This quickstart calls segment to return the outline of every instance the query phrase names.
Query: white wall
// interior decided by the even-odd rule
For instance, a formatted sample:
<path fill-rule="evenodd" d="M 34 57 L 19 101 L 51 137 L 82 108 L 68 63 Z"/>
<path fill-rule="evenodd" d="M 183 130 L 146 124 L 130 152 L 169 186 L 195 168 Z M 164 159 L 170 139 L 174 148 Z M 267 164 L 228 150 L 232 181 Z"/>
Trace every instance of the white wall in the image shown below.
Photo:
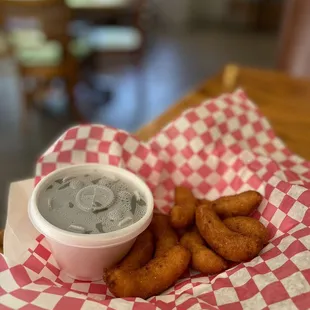
<path fill-rule="evenodd" d="M 230 0 L 152 0 L 153 4 L 162 21 L 170 27 L 180 28 L 181 27 L 186 27 L 187 24 L 192 21 L 202 21 L 219 22 L 223 20 L 226 16 L 228 9 L 228 5 Z"/>
<path fill-rule="evenodd" d="M 164 22 L 166 24 L 170 26 L 181 27 L 187 25 L 191 17 L 191 2 L 194 0 L 153 0 L 153 5 L 158 13 L 160 17 Z"/>
<path fill-rule="evenodd" d="M 229 1 L 231 0 L 192 0 L 191 3 L 192 13 L 192 17 L 191 15 L 192 20 L 204 21 L 217 22 L 221 21 L 225 18 L 228 7 Z"/>

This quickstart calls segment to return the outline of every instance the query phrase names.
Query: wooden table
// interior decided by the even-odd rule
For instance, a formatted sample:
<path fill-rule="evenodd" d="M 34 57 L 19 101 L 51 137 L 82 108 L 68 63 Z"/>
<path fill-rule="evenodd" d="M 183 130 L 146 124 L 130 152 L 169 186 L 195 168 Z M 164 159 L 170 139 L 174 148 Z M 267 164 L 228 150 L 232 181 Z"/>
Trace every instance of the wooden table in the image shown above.
<path fill-rule="evenodd" d="M 217 96 L 226 91 L 230 91 L 239 86 L 243 88 L 251 99 L 258 105 L 262 112 L 270 121 L 276 133 L 287 145 L 292 151 L 310 160 L 310 80 L 292 79 L 288 75 L 271 71 L 228 65 L 221 73 L 203 83 L 203 84 L 191 93 L 186 96 L 158 118 L 146 126 L 140 129 L 136 134 L 140 139 L 145 141 L 149 139 L 157 133 L 166 125 L 182 113 L 187 108 L 199 105 L 205 99 Z M 2 248 L 2 234 L 0 230 L 0 252 Z"/>
<path fill-rule="evenodd" d="M 186 96 L 158 118 L 138 131 L 137 134 L 140 139 L 147 140 L 153 136 L 172 120 L 182 113 L 187 108 L 199 105 L 203 100 L 217 96 L 226 91 L 231 91 L 238 87 L 242 87 L 247 93 L 250 99 L 254 101 L 259 107 L 263 114 L 268 118 L 276 133 L 286 144 L 290 150 L 310 161 L 310 80 L 294 79 L 283 73 L 273 71 L 227 65 L 222 72 L 205 82 L 199 87 L 191 93 Z"/>

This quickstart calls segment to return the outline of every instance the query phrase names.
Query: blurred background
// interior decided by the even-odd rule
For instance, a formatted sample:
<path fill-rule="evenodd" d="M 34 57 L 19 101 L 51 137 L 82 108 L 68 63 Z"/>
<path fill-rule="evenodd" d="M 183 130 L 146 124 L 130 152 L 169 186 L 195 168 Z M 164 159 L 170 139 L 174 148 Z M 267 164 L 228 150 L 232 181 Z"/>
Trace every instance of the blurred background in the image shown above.
<path fill-rule="evenodd" d="M 291 42 L 292 32 L 296 23 L 287 12 L 294 12 L 294 18 L 301 20 L 291 5 L 296 2 L 310 3 L 308 0 L 296 1 L 272 0 L 31 0 L 1 0 L 0 9 L 0 160 L 0 210 L 3 227 L 9 182 L 33 176 L 36 158 L 69 126 L 82 122 L 91 122 L 109 125 L 133 132 L 159 115 L 194 87 L 221 70 L 224 65 L 231 62 L 249 66 L 285 69 L 290 44 L 298 47 L 298 42 Z M 292 74 L 303 75 L 304 64 L 300 62 L 293 66 Z M 306 10 L 298 10 L 301 15 Z"/>

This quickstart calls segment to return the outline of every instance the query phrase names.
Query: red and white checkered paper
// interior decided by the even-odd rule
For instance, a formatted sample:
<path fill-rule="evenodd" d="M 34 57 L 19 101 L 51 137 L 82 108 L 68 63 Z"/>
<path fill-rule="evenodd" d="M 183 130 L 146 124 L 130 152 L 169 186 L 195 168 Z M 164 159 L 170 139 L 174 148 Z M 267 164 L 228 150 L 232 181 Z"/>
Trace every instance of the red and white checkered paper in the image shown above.
<path fill-rule="evenodd" d="M 123 131 L 99 125 L 88 125 L 71 128 L 58 139 L 37 162 L 36 181 L 56 169 L 71 164 L 94 162 L 116 165 L 129 169 L 144 179 L 153 191 L 157 208 L 168 213 L 173 201 L 173 190 L 176 185 L 185 185 L 191 187 L 198 198 L 214 199 L 222 195 L 231 194 L 249 189 L 259 190 L 265 198 L 255 215 L 269 229 L 272 239 L 259 256 L 249 262 L 238 265 L 218 275 L 209 277 L 190 270 L 171 288 L 162 294 L 146 300 L 135 298 L 117 299 L 112 296 L 103 282 L 91 283 L 71 280 L 61 273 L 51 254 L 43 236 L 38 236 L 21 265 L 11 266 L 4 256 L 0 257 L 0 305 L 0 309 L 126 309 L 273 309 L 310 309 L 310 210 L 310 163 L 291 153 L 275 135 L 268 122 L 242 90 L 204 102 L 199 106 L 186 111 L 147 143 L 143 143 L 133 136 Z"/>

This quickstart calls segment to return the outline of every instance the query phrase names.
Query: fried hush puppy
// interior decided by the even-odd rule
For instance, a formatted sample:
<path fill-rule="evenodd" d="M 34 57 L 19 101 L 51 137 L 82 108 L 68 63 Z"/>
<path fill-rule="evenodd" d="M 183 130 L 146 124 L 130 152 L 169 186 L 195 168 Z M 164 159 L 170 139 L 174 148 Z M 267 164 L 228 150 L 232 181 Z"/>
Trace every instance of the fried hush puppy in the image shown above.
<path fill-rule="evenodd" d="M 196 203 L 197 201 L 193 194 L 191 190 L 185 187 L 178 186 L 175 190 L 175 204 L 172 209 L 170 215 L 170 222 L 172 227 L 176 229 L 184 229 L 190 226 L 194 223 L 195 215 Z"/>
<path fill-rule="evenodd" d="M 119 269 L 114 270 L 106 276 L 106 283 L 111 292 L 117 297 L 121 298 L 130 297 L 138 297 L 146 299 L 152 296 L 160 294 L 174 284 L 184 272 L 185 272 L 189 265 L 191 256 L 189 251 L 181 245 L 176 245 L 163 255 L 149 261 L 144 267 L 130 271 L 126 271 Z"/>
<path fill-rule="evenodd" d="M 213 274 L 219 273 L 227 269 L 228 265 L 225 260 L 210 249 L 206 247 L 203 239 L 196 228 L 195 228 L 190 231 L 184 234 L 180 241 L 181 245 L 188 249 L 192 253 L 191 263 L 191 267 L 197 271 L 208 275 Z"/>
<path fill-rule="evenodd" d="M 197 206 L 202 205 L 208 203 L 210 203 L 210 200 L 204 199 L 199 199 L 197 202 L 196 206 L 197 204 Z"/>
<path fill-rule="evenodd" d="M 134 270 L 142 267 L 146 264 L 151 260 L 154 252 L 154 240 L 153 235 L 149 228 L 147 229 L 139 235 L 136 240 L 133 246 L 129 252 L 118 265 L 112 268 L 104 270 L 104 274 L 103 278 L 106 280 L 109 273 L 116 269 L 125 271 Z"/>
<path fill-rule="evenodd" d="M 131 250 L 125 258 L 121 262 L 119 266 L 122 270 L 132 270 L 143 267 L 149 260 L 151 260 L 153 255 L 155 246 L 154 243 L 153 235 L 149 228 L 147 229 L 139 235 L 136 240 Z"/>
<path fill-rule="evenodd" d="M 212 202 L 212 207 L 215 211 L 221 218 L 225 218 L 239 216 L 247 216 L 251 214 L 261 203 L 263 198 L 261 194 L 255 191 L 248 191 L 235 195 L 222 197 Z M 208 204 L 208 200 L 204 200 L 202 204 Z"/>
<path fill-rule="evenodd" d="M 242 262 L 247 261 L 255 257 L 263 249 L 263 243 L 256 237 L 249 237 L 233 231 L 228 228 L 220 219 L 210 204 L 200 205 L 196 210 L 196 224 L 200 233 L 209 246 L 219 255 L 228 260 L 235 262 Z"/>
<path fill-rule="evenodd" d="M 153 217 L 150 227 L 154 235 L 156 243 L 155 257 L 158 257 L 162 255 L 167 252 L 167 251 L 173 247 L 178 244 L 178 237 L 176 233 L 170 225 L 169 221 L 169 217 L 167 215 L 159 214 L 154 214 Z"/>
<path fill-rule="evenodd" d="M 259 238 L 265 246 L 268 242 L 269 238 L 269 234 L 267 228 L 259 221 L 253 218 L 249 217 L 242 216 L 238 216 L 236 217 L 228 218 L 223 221 L 226 226 L 231 230 L 238 233 L 248 236 L 253 236 Z"/>

